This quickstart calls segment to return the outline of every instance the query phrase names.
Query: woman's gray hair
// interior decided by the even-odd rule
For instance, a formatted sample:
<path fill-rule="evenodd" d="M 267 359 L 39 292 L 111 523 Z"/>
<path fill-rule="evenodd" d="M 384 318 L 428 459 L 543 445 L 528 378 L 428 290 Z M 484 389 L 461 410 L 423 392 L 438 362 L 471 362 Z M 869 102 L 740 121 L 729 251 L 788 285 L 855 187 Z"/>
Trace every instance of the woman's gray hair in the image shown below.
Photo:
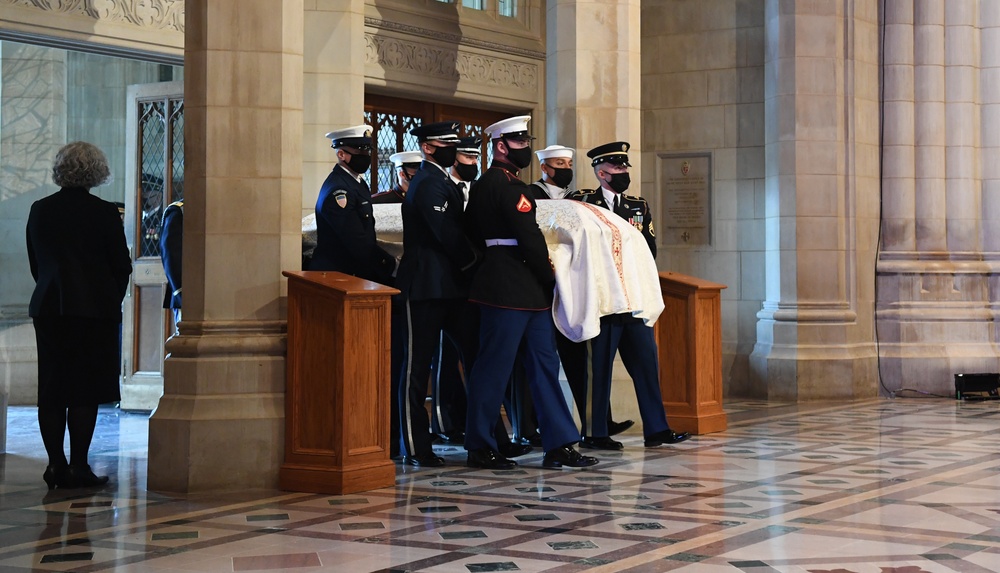
<path fill-rule="evenodd" d="M 74 187 L 82 187 L 88 189 L 105 183 L 110 180 L 111 174 L 105 154 L 96 146 L 87 142 L 77 141 L 63 146 L 57 153 L 52 169 L 52 181 L 61 188 Z"/>

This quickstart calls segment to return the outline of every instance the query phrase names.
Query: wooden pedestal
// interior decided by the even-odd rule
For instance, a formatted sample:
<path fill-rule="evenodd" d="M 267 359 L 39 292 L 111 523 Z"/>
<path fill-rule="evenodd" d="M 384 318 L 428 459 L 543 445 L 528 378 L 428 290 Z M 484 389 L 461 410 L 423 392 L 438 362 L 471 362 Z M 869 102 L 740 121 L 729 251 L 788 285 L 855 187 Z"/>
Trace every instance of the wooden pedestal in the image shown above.
<path fill-rule="evenodd" d="M 727 286 L 684 275 L 668 272 L 660 272 L 660 283 L 665 308 L 656 324 L 660 371 L 660 386 L 668 420 L 673 430 L 701 434 L 722 431 L 728 427 L 722 405 L 721 289 Z"/>
<path fill-rule="evenodd" d="M 336 272 L 298 271 L 282 273 L 288 278 L 288 316 L 285 445 L 284 461 L 279 472 L 280 489 L 316 493 L 343 494 L 394 486 L 395 466 L 389 459 L 390 431 L 390 333 L 391 297 L 397 290 L 372 282 Z"/>

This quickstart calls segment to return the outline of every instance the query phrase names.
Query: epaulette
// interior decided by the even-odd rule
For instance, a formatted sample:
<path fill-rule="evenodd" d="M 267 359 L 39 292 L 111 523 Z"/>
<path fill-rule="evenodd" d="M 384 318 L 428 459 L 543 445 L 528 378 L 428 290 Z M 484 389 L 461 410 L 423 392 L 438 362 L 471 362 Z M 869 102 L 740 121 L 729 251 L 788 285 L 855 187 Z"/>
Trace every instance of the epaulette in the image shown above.
<path fill-rule="evenodd" d="M 576 195 L 590 195 L 595 193 L 598 191 L 595 189 L 579 189 L 573 193 Z"/>
<path fill-rule="evenodd" d="M 633 201 L 637 201 L 645 203 L 646 201 L 645 199 L 639 196 L 636 196 L 622 194 L 625 200 Z"/>
<path fill-rule="evenodd" d="M 179 200 L 171 203 L 167 206 L 168 208 L 173 206 L 177 206 L 178 207 L 183 208 L 183 200 Z"/>

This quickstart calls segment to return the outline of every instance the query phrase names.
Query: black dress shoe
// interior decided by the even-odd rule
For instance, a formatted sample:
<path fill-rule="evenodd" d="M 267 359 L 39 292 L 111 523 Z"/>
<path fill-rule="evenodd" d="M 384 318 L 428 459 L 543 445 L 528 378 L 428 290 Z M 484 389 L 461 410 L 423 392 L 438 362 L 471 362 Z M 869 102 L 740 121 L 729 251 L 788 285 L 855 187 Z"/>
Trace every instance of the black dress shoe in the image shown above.
<path fill-rule="evenodd" d="M 454 430 L 446 433 L 437 434 L 438 442 L 443 444 L 456 445 L 461 445 L 464 443 L 465 435 L 464 431 Z"/>
<path fill-rule="evenodd" d="M 70 465 L 68 469 L 68 476 L 66 485 L 59 483 L 59 487 L 71 488 L 78 487 L 94 487 L 106 485 L 109 480 L 109 476 L 98 476 L 93 473 L 89 465 Z"/>
<path fill-rule="evenodd" d="M 615 451 L 623 449 L 623 444 L 608 437 L 583 437 L 580 443 L 581 448 L 600 450 Z"/>
<path fill-rule="evenodd" d="M 513 458 L 525 455 L 534 449 L 531 445 L 518 444 L 513 442 L 502 443 L 504 442 L 498 442 L 498 450 L 501 455 L 506 458 Z"/>
<path fill-rule="evenodd" d="M 440 467 L 445 465 L 444 459 L 432 453 L 430 454 L 426 454 L 407 456 L 403 457 L 403 463 L 416 467 Z"/>
<path fill-rule="evenodd" d="M 676 444 L 687 440 L 692 436 L 687 432 L 677 433 L 669 429 L 667 429 L 656 433 L 646 437 L 644 443 L 645 447 L 653 447 L 665 444 Z"/>
<path fill-rule="evenodd" d="M 564 467 L 579 468 L 592 466 L 598 463 L 599 459 L 589 456 L 583 456 L 570 445 L 566 445 L 546 452 L 543 459 L 543 467 L 548 468 L 560 468 Z"/>
<path fill-rule="evenodd" d="M 488 448 L 473 450 L 468 451 L 467 467 L 497 470 L 505 470 L 512 469 L 517 466 L 517 463 L 502 456 L 497 452 Z"/>
<path fill-rule="evenodd" d="M 61 488 L 71 487 L 69 472 L 69 467 L 66 463 L 59 465 L 48 465 L 43 475 L 43 479 L 47 485 L 49 490 L 55 489 L 57 486 Z"/>
<path fill-rule="evenodd" d="M 614 436 L 619 434 L 631 428 L 634 424 L 634 420 L 627 420 L 620 422 L 616 422 L 612 420 L 609 420 L 608 423 L 609 436 Z"/>

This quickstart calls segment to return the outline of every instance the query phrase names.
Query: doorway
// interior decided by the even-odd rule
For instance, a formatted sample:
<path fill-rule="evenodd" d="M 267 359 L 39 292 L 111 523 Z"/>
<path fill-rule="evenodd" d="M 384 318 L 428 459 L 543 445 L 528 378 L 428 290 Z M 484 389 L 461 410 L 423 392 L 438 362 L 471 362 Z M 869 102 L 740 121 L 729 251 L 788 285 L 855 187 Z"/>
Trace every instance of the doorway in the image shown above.
<path fill-rule="evenodd" d="M 159 235 L 163 212 L 167 205 L 183 196 L 184 154 L 184 115 L 183 82 L 164 82 L 160 83 L 129 86 L 127 94 L 125 223 L 127 243 L 133 258 L 133 271 L 130 285 L 123 303 L 123 332 L 122 359 L 123 375 L 121 408 L 125 410 L 153 410 L 163 392 L 163 374 L 164 344 L 173 329 L 172 321 L 163 307 L 165 276 L 160 258 Z"/>

